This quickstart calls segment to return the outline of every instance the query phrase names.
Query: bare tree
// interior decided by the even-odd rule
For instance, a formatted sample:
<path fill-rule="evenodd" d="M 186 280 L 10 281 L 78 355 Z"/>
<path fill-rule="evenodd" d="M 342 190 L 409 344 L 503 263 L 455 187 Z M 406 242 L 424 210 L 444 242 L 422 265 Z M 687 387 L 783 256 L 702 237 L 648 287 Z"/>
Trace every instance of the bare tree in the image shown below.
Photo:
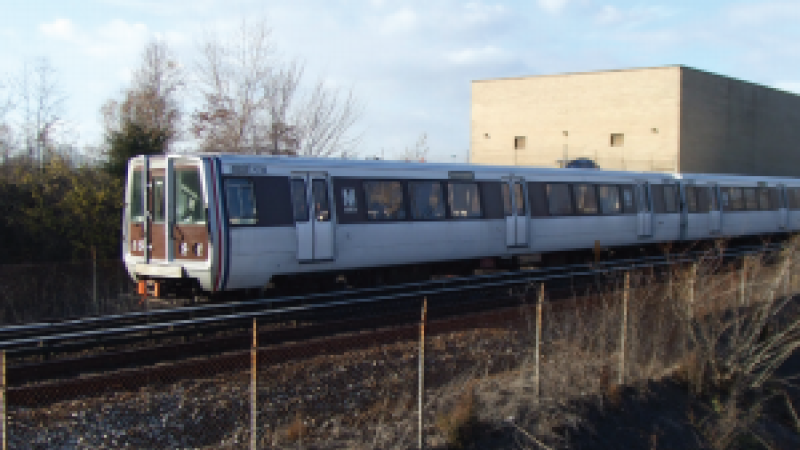
<path fill-rule="evenodd" d="M 243 22 L 236 35 L 225 41 L 212 34 L 207 35 L 202 45 L 202 54 L 197 66 L 197 80 L 202 106 L 193 114 L 193 129 L 195 137 L 201 140 L 201 149 L 206 150 L 221 150 L 245 153 L 260 153 L 259 148 L 261 143 L 269 142 L 269 122 L 266 117 L 272 93 L 275 61 L 275 53 L 268 27 L 262 21 L 250 27 Z"/>
<path fill-rule="evenodd" d="M 349 135 L 360 114 L 360 109 L 351 92 L 343 97 L 320 81 L 308 93 L 303 87 L 305 66 L 296 60 L 286 62 L 279 59 L 271 37 L 271 31 L 263 20 L 251 26 L 244 21 L 234 36 L 226 40 L 209 34 L 202 45 L 202 54 L 197 66 L 197 83 L 201 106 L 193 115 L 193 134 L 201 143 L 201 149 L 237 152 L 319 156 L 348 151 L 357 140 Z"/>
<path fill-rule="evenodd" d="M 11 124 L 9 122 L 9 113 L 13 110 L 14 104 L 11 94 L 5 83 L 0 83 L 0 158 L 2 158 L 2 163 L 6 162 L 11 154 L 13 146 L 13 136 Z"/>
<path fill-rule="evenodd" d="M 413 146 L 405 148 L 404 152 L 401 155 L 401 159 L 410 162 L 425 162 L 429 151 L 429 147 L 427 141 L 427 133 L 422 133 L 417 139 Z"/>
<path fill-rule="evenodd" d="M 140 67 L 135 71 L 132 86 L 125 92 L 123 101 L 111 99 L 100 108 L 105 124 L 106 134 L 122 130 L 126 123 L 134 123 L 143 130 L 166 137 L 162 151 L 166 154 L 181 136 L 182 103 L 182 92 L 186 84 L 182 68 L 165 42 L 154 40 L 147 44 L 142 54 Z"/>
<path fill-rule="evenodd" d="M 301 106 L 298 116 L 298 129 L 300 154 L 310 156 L 329 156 L 335 154 L 347 154 L 351 153 L 361 138 L 350 133 L 362 114 L 362 107 L 356 99 L 352 89 L 343 94 L 339 91 L 328 87 L 320 80 L 313 89 L 308 99 Z"/>
<path fill-rule="evenodd" d="M 31 69 L 27 64 L 17 82 L 17 88 L 22 116 L 21 132 L 24 148 L 27 152 L 29 157 L 42 163 L 47 159 L 54 149 L 58 140 L 66 134 L 65 124 L 62 116 L 64 103 L 66 99 L 56 81 L 56 72 L 47 59 L 43 58 L 36 62 Z"/>

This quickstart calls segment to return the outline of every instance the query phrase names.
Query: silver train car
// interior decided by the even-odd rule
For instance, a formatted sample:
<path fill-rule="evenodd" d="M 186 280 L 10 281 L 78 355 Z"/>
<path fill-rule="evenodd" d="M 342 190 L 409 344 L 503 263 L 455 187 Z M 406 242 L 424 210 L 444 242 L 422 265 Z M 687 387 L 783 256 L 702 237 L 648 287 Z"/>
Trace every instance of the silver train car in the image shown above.
<path fill-rule="evenodd" d="M 264 288 L 277 281 L 317 274 L 357 277 L 360 271 L 384 267 L 412 268 L 431 263 L 454 264 L 469 261 L 488 267 L 504 261 L 524 261 L 562 252 L 592 248 L 598 243 L 606 248 L 793 232 L 800 230 L 800 180 L 769 177 L 622 172 L 591 169 L 562 169 L 256 156 L 203 154 L 132 158 L 128 167 L 122 242 L 125 266 L 143 293 L 160 296 L 176 293 L 210 294 Z"/>

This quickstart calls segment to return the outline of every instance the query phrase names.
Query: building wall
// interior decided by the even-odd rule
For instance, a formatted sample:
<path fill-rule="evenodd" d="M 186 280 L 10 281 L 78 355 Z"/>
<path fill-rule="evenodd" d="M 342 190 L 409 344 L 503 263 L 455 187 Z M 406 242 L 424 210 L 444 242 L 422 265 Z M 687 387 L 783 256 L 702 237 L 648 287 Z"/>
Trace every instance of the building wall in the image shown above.
<path fill-rule="evenodd" d="M 475 163 L 558 167 L 562 160 L 586 157 L 597 161 L 602 168 L 634 170 L 676 170 L 680 129 L 680 66 L 649 69 L 639 69 L 476 81 L 472 83 L 471 161 Z M 622 133 L 624 138 L 622 147 L 611 146 L 611 133 Z M 515 136 L 525 137 L 525 149 L 514 150 Z"/>
<path fill-rule="evenodd" d="M 784 176 L 800 176 L 800 96 L 758 85 L 689 68 L 683 68 L 681 79 L 681 102 L 680 167 L 682 172 L 707 173 L 727 173 Z"/>

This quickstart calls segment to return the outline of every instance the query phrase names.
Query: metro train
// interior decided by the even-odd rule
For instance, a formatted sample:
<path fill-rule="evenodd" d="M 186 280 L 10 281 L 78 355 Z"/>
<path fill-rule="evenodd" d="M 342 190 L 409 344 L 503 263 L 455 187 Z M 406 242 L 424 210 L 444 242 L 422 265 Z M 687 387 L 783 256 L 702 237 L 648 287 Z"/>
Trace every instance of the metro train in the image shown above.
<path fill-rule="evenodd" d="M 561 169 L 500 166 L 209 154 L 192 155 L 142 156 L 131 159 L 128 166 L 122 242 L 125 266 L 143 293 L 162 297 L 174 294 L 211 295 L 307 282 L 314 276 L 352 284 L 393 271 L 401 273 L 439 267 L 506 267 L 576 250 L 602 248 L 627 248 L 657 244 L 794 232 L 800 229 L 800 179 L 725 175 L 626 172 L 591 169 Z"/>

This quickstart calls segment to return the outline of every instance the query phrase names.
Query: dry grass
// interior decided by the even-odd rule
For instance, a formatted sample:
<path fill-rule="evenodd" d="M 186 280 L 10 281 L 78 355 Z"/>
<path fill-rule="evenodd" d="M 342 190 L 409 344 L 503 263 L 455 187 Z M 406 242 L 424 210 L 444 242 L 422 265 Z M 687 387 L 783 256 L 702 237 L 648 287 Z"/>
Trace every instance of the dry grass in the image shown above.
<path fill-rule="evenodd" d="M 444 435 L 445 443 L 449 448 L 460 449 L 473 438 L 478 420 L 477 413 L 477 406 L 474 392 L 474 388 L 470 385 L 450 410 L 437 416 L 436 421 L 437 428 Z"/>
<path fill-rule="evenodd" d="M 631 274 L 626 324 L 623 320 L 622 277 L 609 280 L 614 289 L 595 288 L 575 293 L 574 301 L 547 306 L 543 312 L 538 385 L 535 378 L 536 357 L 532 337 L 529 352 L 517 368 L 473 382 L 475 393 L 468 405 L 479 405 L 479 420 L 492 422 L 499 427 L 510 423 L 517 431 L 519 448 L 570 448 L 575 437 L 593 426 L 587 422 L 587 407 L 595 417 L 607 417 L 630 405 L 631 398 L 647 401 L 653 382 L 661 383 L 676 379 L 692 405 L 690 417 L 685 410 L 682 422 L 691 422 L 683 442 L 671 445 L 686 448 L 775 448 L 775 429 L 764 424 L 774 419 L 777 401 L 787 429 L 800 432 L 800 420 L 786 388 L 794 386 L 793 379 L 776 375 L 776 371 L 800 345 L 800 309 L 792 298 L 796 290 L 791 280 L 798 254 L 796 240 L 780 255 L 749 257 L 746 271 L 724 265 L 714 248 L 700 264 L 677 266 L 669 276 L 660 278 L 652 273 Z M 468 422 L 464 407 L 441 414 L 437 423 L 449 444 L 466 445 L 458 431 Z M 641 430 L 647 441 L 642 448 L 656 448 L 673 436 L 655 431 Z M 535 332 L 531 317 L 527 317 L 529 335 Z"/>
<path fill-rule="evenodd" d="M 304 436 L 308 435 L 308 428 L 303 420 L 302 416 L 298 413 L 295 418 L 288 426 L 286 430 L 286 437 L 288 441 L 293 442 L 297 442 L 302 440 Z"/>

